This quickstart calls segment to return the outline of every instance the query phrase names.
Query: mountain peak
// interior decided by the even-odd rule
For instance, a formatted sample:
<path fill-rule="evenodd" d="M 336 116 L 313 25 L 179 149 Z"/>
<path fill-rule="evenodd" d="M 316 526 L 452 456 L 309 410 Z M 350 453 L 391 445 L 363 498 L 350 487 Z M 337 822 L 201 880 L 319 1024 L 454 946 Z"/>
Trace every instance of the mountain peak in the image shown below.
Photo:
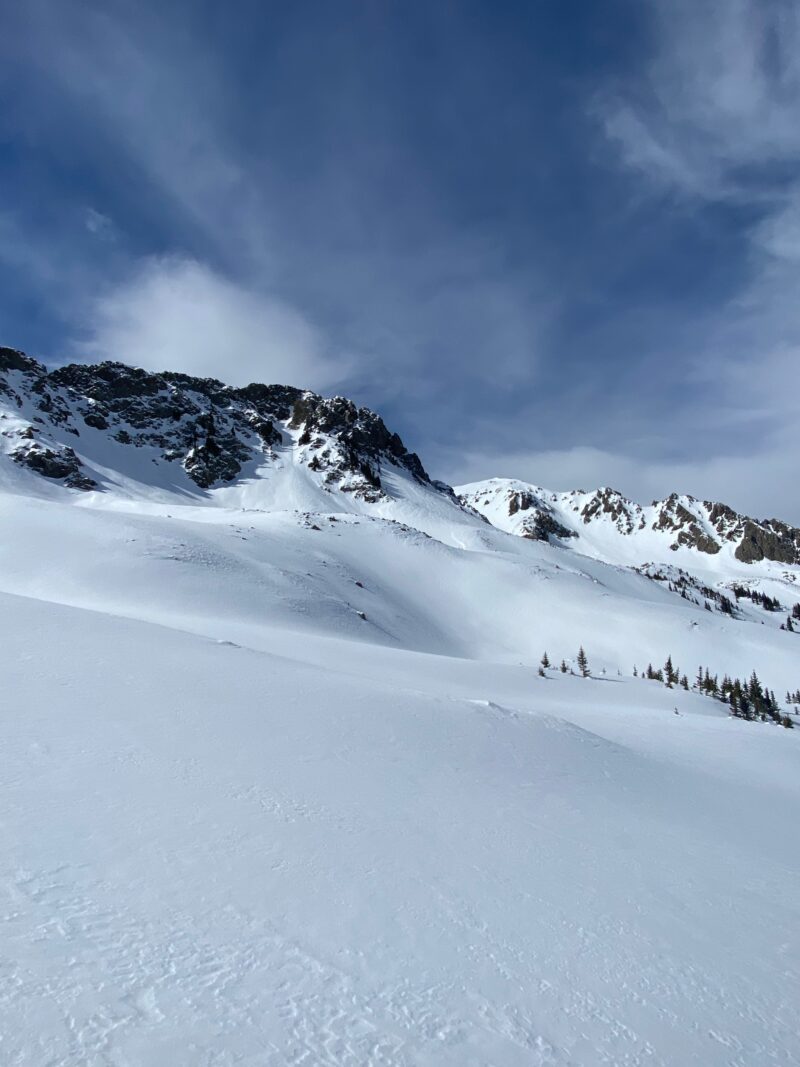
<path fill-rule="evenodd" d="M 501 529 L 527 538 L 570 543 L 581 552 L 628 563 L 638 551 L 640 564 L 663 553 L 665 548 L 675 552 L 684 549 L 710 556 L 727 549 L 741 564 L 768 561 L 784 564 L 800 564 L 800 530 L 776 519 L 760 520 L 738 513 L 723 502 L 700 501 L 691 495 L 674 493 L 645 507 L 607 486 L 590 492 L 579 491 L 555 492 L 514 479 L 494 478 L 456 488 L 459 498 Z"/>
<path fill-rule="evenodd" d="M 99 482 L 83 468 L 101 453 L 108 460 L 109 445 L 141 450 L 156 464 L 178 465 L 198 488 L 204 490 L 235 481 L 249 465 L 271 460 L 287 436 L 296 437 L 300 454 L 311 470 L 321 473 L 325 484 L 374 500 L 382 495 L 381 469 L 386 465 L 402 468 L 423 485 L 431 482 L 417 455 L 408 451 L 398 435 L 389 431 L 379 415 L 343 397 L 328 398 L 295 387 L 254 383 L 236 389 L 217 380 L 172 372 L 153 373 L 112 360 L 92 365 L 71 363 L 51 370 L 15 349 L 0 350 L 0 389 L 17 413 L 15 428 L 4 431 L 9 453 L 17 464 L 74 489 L 95 489 Z"/>

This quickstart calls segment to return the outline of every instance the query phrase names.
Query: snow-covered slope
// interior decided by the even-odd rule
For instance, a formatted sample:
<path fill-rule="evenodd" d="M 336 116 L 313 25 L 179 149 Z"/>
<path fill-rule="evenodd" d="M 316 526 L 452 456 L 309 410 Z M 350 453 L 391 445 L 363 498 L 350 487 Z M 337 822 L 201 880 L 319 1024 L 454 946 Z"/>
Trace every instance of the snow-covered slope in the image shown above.
<path fill-rule="evenodd" d="M 0 465 L 0 477 L 8 489 L 61 500 L 65 488 L 108 499 L 278 511 L 345 511 L 406 521 L 445 540 L 461 543 L 486 525 L 461 505 L 450 488 L 431 481 L 417 456 L 372 412 L 340 397 L 328 399 L 294 387 L 253 385 L 237 390 L 217 381 L 167 373 L 156 375 L 110 361 L 93 367 L 72 365 L 48 372 L 43 365 L 12 349 L 0 349 L 0 452 L 12 461 Z M 463 535 L 452 534 L 453 526 L 465 526 Z"/>
<path fill-rule="evenodd" d="M 768 625 L 787 626 L 787 617 L 800 598 L 800 531 L 778 520 L 760 521 L 738 514 L 724 505 L 675 494 L 644 507 L 612 490 L 554 492 L 516 480 L 498 478 L 458 487 L 459 500 L 479 512 L 497 528 L 519 536 L 556 545 L 582 555 L 621 566 L 636 568 L 700 602 L 707 600 L 718 607 L 720 595 L 735 602 L 733 616 L 755 619 Z M 778 603 L 763 610 L 758 601 L 761 594 Z"/>
<path fill-rule="evenodd" d="M 782 694 L 800 689 L 800 635 L 778 627 L 800 592 L 795 564 L 737 559 L 734 541 L 712 555 L 687 545 L 655 551 L 667 535 L 646 525 L 623 543 L 654 546 L 625 556 L 605 514 L 590 522 L 549 498 L 553 519 L 581 537 L 514 537 L 481 496 L 463 505 L 370 411 L 282 386 L 241 389 L 174 375 L 149 375 L 114 364 L 52 371 L 5 349 L 0 395 L 0 812 L 0 1062 L 18 1067 L 304 1064 L 309 1067 L 696 1065 L 788 1064 L 800 1056 L 797 976 L 800 730 L 732 718 L 720 700 L 639 676 L 648 662 L 746 679 L 753 670 L 781 699 L 780 715 L 797 716 Z M 780 612 L 729 589 L 777 589 Z M 592 676 L 572 674 L 582 644 Z M 543 650 L 566 670 L 537 671 Z"/>
<path fill-rule="evenodd" d="M 501 1067 L 627 1065 L 711 1067 L 789 1064 L 799 1056 L 797 859 L 800 780 L 795 733 L 730 720 L 693 693 L 681 697 L 643 680 L 539 679 L 526 669 L 305 639 L 250 648 L 98 612 L 2 595 L 0 656 L 4 696 L 0 725 L 0 908 L 2 1060 L 11 1067 L 274 1065 L 345 1067 Z"/>

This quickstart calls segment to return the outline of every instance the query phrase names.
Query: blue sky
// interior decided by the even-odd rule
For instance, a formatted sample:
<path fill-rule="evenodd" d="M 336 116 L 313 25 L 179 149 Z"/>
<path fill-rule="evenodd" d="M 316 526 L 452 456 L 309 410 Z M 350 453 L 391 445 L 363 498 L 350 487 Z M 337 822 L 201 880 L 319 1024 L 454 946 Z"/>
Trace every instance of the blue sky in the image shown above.
<path fill-rule="evenodd" d="M 233 381 L 279 381 L 347 395 L 380 411 L 436 475 L 453 482 L 505 474 L 555 488 L 609 484 L 645 501 L 677 489 L 800 522 L 798 463 L 800 196 L 800 13 L 789 0 L 581 0 L 499 4 L 466 0 L 259 3 L 27 0 L 0 13 L 0 340 L 49 361 L 115 358 L 156 369 L 176 368 Z"/>

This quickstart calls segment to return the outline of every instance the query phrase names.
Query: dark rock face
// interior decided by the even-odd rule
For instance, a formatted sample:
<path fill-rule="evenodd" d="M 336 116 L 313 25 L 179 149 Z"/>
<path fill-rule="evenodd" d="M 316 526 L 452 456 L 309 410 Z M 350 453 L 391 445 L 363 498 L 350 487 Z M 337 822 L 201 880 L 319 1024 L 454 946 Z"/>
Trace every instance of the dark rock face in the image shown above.
<path fill-rule="evenodd" d="M 342 397 L 326 399 L 315 394 L 305 393 L 294 402 L 290 425 L 294 428 L 304 427 L 299 444 L 314 445 L 318 437 L 333 439 L 338 445 L 339 457 L 327 456 L 324 450 L 318 454 L 318 469 L 326 470 L 334 481 L 338 472 L 359 471 L 366 482 L 376 492 L 381 489 L 380 474 L 381 460 L 387 459 L 396 466 L 405 468 L 421 483 L 431 483 L 416 453 L 408 452 L 399 436 L 389 431 L 380 417 L 369 409 L 359 408 L 351 401 Z"/>
<path fill-rule="evenodd" d="M 622 533 L 630 533 L 635 529 L 644 527 L 644 521 L 640 507 L 624 497 L 616 490 L 609 488 L 599 489 L 581 511 L 582 520 L 587 524 L 600 515 L 607 515 Z"/>
<path fill-rule="evenodd" d="M 742 538 L 735 552 L 736 558 L 743 562 L 750 563 L 766 559 L 788 564 L 800 563 L 800 530 L 774 519 L 759 523 L 749 519 L 744 519 Z"/>
<path fill-rule="evenodd" d="M 558 521 L 552 507 L 532 492 L 516 488 L 508 490 L 507 503 L 509 516 L 525 513 L 518 530 L 519 535 L 527 539 L 549 543 L 553 537 L 562 540 L 576 538 L 577 534 Z"/>
<path fill-rule="evenodd" d="M 549 542 L 553 537 L 561 540 L 576 538 L 577 534 L 556 520 L 552 513 L 540 509 L 531 520 L 526 520 L 522 529 L 522 536 L 534 540 Z"/>
<path fill-rule="evenodd" d="M 653 525 L 654 529 L 674 530 L 677 536 L 671 548 L 686 546 L 708 554 L 717 554 L 725 543 L 736 543 L 735 557 L 742 562 L 749 563 L 767 560 L 788 564 L 800 564 L 800 530 L 774 519 L 760 521 L 741 515 L 726 505 L 708 501 L 699 502 L 687 497 L 690 506 L 699 505 L 713 531 L 703 528 L 695 515 L 673 494 L 659 506 L 659 517 Z"/>
<path fill-rule="evenodd" d="M 660 505 L 659 514 L 652 528 L 656 530 L 676 532 L 676 538 L 670 547 L 675 551 L 680 547 L 688 547 L 707 554 L 717 554 L 722 546 L 698 524 L 697 517 L 681 503 L 677 494 L 673 494 Z"/>
<path fill-rule="evenodd" d="M 76 489 L 89 490 L 96 488 L 98 484 L 87 475 L 73 449 L 68 446 L 50 447 L 29 438 L 12 451 L 11 456 L 16 463 L 52 480 L 62 481 L 65 486 Z"/>
<path fill-rule="evenodd" d="M 44 373 L 43 366 L 20 351 L 5 347 L 0 346 L 0 372 L 11 370 L 17 370 L 25 373 L 38 374 Z"/>
<path fill-rule="evenodd" d="M 381 469 L 386 463 L 404 468 L 421 482 L 430 482 L 418 457 L 407 450 L 399 437 L 388 430 L 378 415 L 341 397 L 329 399 L 293 387 L 255 383 L 235 389 L 216 380 L 169 372 L 153 373 L 112 361 L 94 365 L 73 364 L 50 370 L 16 350 L 0 348 L 0 390 L 18 406 L 33 405 L 35 422 L 73 436 L 100 431 L 119 444 L 157 449 L 161 460 L 181 463 L 189 476 L 202 490 L 235 479 L 249 461 L 270 456 L 283 439 L 279 424 L 302 429 L 299 442 L 309 466 L 325 473 L 325 483 L 378 500 L 382 495 Z M 53 471 L 62 459 L 23 461 L 47 477 L 73 477 L 77 486 L 80 476 L 47 474 L 33 464 L 42 464 Z"/>
<path fill-rule="evenodd" d="M 527 511 L 533 508 L 541 507 L 541 501 L 532 493 L 521 490 L 514 490 L 510 492 L 508 500 L 508 512 L 511 517 L 521 511 Z"/>

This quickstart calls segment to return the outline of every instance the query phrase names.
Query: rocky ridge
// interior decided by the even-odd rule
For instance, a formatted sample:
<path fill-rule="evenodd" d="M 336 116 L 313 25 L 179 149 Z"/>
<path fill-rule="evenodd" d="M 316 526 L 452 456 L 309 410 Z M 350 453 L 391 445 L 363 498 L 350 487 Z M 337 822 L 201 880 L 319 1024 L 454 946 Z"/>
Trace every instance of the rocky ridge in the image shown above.
<path fill-rule="evenodd" d="M 14 349 L 0 348 L 0 439 L 0 445 L 17 465 L 74 491 L 102 490 L 102 474 L 85 459 L 96 444 L 142 450 L 154 463 L 179 466 L 195 490 L 205 492 L 253 474 L 260 465 L 275 463 L 282 447 L 291 444 L 297 461 L 316 473 L 322 486 L 373 504 L 385 498 L 384 476 L 391 467 L 405 471 L 414 481 L 477 514 L 496 527 L 532 540 L 583 548 L 582 542 L 595 530 L 626 540 L 649 534 L 662 534 L 670 550 L 689 549 L 711 557 L 730 545 L 739 563 L 773 562 L 800 565 L 800 530 L 776 519 L 758 520 L 738 513 L 726 505 L 675 493 L 644 508 L 612 488 L 556 493 L 515 480 L 493 479 L 460 488 L 457 497 L 449 486 L 431 480 L 421 462 L 377 414 L 343 397 L 328 398 L 291 386 L 254 383 L 237 389 L 212 379 L 171 372 L 155 373 L 109 361 L 94 365 L 71 364 L 52 369 Z"/>
<path fill-rule="evenodd" d="M 556 493 L 513 480 L 491 479 L 458 489 L 459 500 L 483 514 L 495 525 L 524 537 L 539 540 L 579 540 L 589 531 L 603 527 L 622 537 L 630 537 L 648 531 L 667 535 L 670 549 L 688 548 L 707 555 L 717 555 L 725 545 L 734 546 L 734 556 L 739 562 L 752 563 L 767 560 L 790 565 L 800 564 L 800 530 L 777 519 L 758 520 L 738 513 L 726 505 L 675 493 L 646 507 L 626 498 L 616 490 L 605 487 L 592 492 L 580 490 Z"/>
<path fill-rule="evenodd" d="M 76 439 L 98 431 L 122 446 L 154 448 L 158 461 L 179 464 L 197 487 L 204 490 L 236 480 L 251 461 L 268 461 L 288 430 L 300 430 L 297 442 L 310 469 L 320 472 L 324 483 L 373 501 L 382 498 L 381 469 L 387 464 L 403 468 L 422 484 L 431 482 L 418 457 L 407 450 L 398 435 L 390 432 L 377 414 L 342 397 L 327 398 L 290 386 L 256 384 L 234 389 L 218 381 L 169 372 L 153 373 L 112 361 L 94 365 L 72 364 L 51 370 L 15 349 L 0 348 L 0 393 L 20 415 L 13 428 L 3 430 L 9 454 L 16 463 L 73 489 L 88 490 L 98 487 L 76 454 L 81 450 L 60 440 L 66 433 Z"/>

